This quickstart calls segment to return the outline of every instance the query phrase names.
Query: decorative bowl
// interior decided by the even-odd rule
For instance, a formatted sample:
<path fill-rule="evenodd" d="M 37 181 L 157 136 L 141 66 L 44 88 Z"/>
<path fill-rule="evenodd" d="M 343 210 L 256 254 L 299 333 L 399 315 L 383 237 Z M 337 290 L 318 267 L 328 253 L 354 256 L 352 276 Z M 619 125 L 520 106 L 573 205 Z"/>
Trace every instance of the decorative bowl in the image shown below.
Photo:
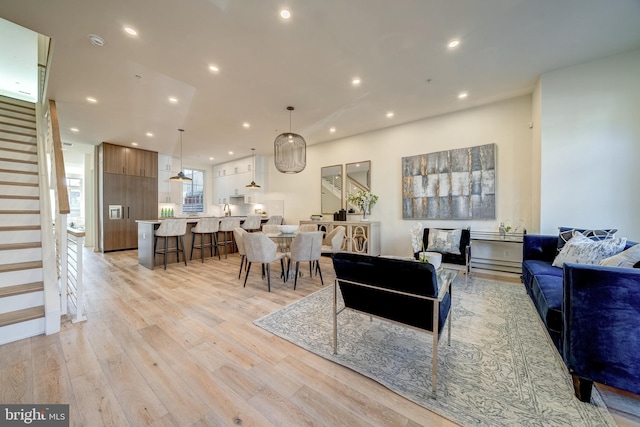
<path fill-rule="evenodd" d="M 323 219 L 323 216 L 321 215 L 312 215 L 311 214 L 310 219 L 314 221 L 319 221 Z"/>
<path fill-rule="evenodd" d="M 298 225 L 279 225 L 278 228 L 278 230 L 282 233 L 288 234 L 293 233 L 298 229 Z"/>
<path fill-rule="evenodd" d="M 442 260 L 442 254 L 437 252 L 420 252 L 419 255 L 419 260 L 423 262 L 425 261 L 428 262 L 433 265 L 436 270 L 440 267 Z"/>

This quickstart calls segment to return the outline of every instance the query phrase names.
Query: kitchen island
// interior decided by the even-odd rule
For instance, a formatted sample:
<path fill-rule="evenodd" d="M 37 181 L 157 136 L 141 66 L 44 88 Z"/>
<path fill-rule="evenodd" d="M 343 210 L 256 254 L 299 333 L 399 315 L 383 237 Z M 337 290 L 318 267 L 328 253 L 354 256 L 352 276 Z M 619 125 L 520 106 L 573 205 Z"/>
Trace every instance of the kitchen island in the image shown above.
<path fill-rule="evenodd" d="M 163 265 L 164 259 L 162 254 L 154 254 L 154 242 L 155 232 L 160 225 L 163 219 L 152 219 L 150 220 L 136 220 L 138 227 L 138 263 L 147 268 L 152 269 L 157 265 Z M 201 218 L 217 218 L 221 220 L 225 217 L 203 216 L 194 216 L 179 219 L 186 219 L 187 223 L 186 233 L 183 237 L 184 249 L 184 254 L 187 259 L 191 258 L 191 249 L 193 238 L 193 234 L 191 230 Z M 173 256 L 167 256 L 167 264 L 178 262 L 177 257 Z M 158 239 L 157 249 L 164 249 L 164 238 Z M 205 253 L 205 258 L 210 258 L 211 253 L 208 249 Z M 242 224 L 247 217 L 239 217 Z M 224 249 L 226 250 L 231 246 L 228 246 Z M 220 240 L 222 235 L 218 235 Z M 263 221 L 265 223 L 266 217 Z"/>

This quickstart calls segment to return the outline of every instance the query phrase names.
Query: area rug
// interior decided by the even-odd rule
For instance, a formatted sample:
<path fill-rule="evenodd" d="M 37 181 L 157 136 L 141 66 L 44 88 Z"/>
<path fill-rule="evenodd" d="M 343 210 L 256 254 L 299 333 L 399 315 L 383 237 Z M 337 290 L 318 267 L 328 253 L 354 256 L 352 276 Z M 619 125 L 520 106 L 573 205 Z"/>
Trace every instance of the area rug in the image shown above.
<path fill-rule="evenodd" d="M 452 336 L 450 347 L 446 345 L 446 332 L 441 337 L 438 360 L 438 391 L 436 400 L 431 395 L 432 337 L 425 333 L 380 320 L 346 310 L 338 316 L 338 353 L 332 355 L 332 285 L 253 322 L 258 326 L 311 352 L 349 368 L 382 384 L 391 390 L 444 417 L 464 426 L 617 426 L 597 391 L 593 391 L 591 404 L 581 402 L 574 397 L 571 379 L 560 356 L 548 337 L 536 312 L 522 285 L 475 278 L 457 278 L 453 285 Z"/>

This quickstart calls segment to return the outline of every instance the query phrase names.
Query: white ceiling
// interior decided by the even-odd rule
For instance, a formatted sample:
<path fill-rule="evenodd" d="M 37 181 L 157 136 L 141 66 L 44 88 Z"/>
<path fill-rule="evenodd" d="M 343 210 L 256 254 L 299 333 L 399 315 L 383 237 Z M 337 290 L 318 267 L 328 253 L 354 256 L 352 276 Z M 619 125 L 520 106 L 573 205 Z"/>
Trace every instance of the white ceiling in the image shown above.
<path fill-rule="evenodd" d="M 616 53 L 640 48 L 640 0 L 291 0 L 83 0 L 0 0 L 0 17 L 53 38 L 54 44 L 48 95 L 57 102 L 64 142 L 97 144 L 103 141 L 126 145 L 136 140 L 140 147 L 179 156 L 179 128 L 184 128 L 184 159 L 216 164 L 249 155 L 254 146 L 258 155 L 271 154 L 275 136 L 289 129 L 288 105 L 293 105 L 292 130 L 303 135 L 310 145 L 529 93 L 542 73 Z M 102 48 L 91 46 L 87 35 L 96 33 L 106 41 Z M 285 23 L 277 14 L 282 6 L 292 11 L 292 18 Z M 138 30 L 138 37 L 130 37 L 121 30 L 127 24 Z M 456 50 L 448 50 L 446 44 L 454 38 L 462 42 Z M 357 76 L 363 81 L 359 87 L 353 87 L 350 80 Z M 470 93 L 466 101 L 456 98 L 461 90 Z M 207 68 L 214 63 L 221 69 L 216 75 Z M 86 96 L 96 97 L 97 104 L 87 104 Z M 170 95 L 180 100 L 174 105 L 167 102 Z M 385 117 L 389 110 L 396 114 L 392 119 Z M 249 129 L 242 128 L 243 121 L 252 124 Z M 81 131 L 72 134 L 71 126 Z"/>

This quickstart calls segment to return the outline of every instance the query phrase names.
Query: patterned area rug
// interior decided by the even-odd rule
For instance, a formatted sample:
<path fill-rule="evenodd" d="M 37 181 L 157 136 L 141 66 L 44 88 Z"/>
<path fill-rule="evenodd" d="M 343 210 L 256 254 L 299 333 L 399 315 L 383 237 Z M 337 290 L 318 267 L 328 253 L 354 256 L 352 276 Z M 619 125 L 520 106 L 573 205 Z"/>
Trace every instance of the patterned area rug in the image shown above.
<path fill-rule="evenodd" d="M 469 278 L 468 283 L 460 276 L 453 284 L 452 338 L 450 347 L 446 345 L 446 330 L 441 337 L 438 360 L 438 399 L 431 398 L 431 375 L 432 337 L 428 334 L 383 321 L 346 310 L 338 316 L 338 354 L 332 355 L 332 285 L 253 322 L 258 326 L 318 355 L 347 367 L 380 383 L 397 393 L 442 416 L 462 425 L 511 426 L 617 426 L 597 391 L 593 391 L 592 404 L 583 403 L 574 397 L 571 379 L 560 357 L 547 335 L 532 303 L 521 285 L 490 280 Z"/>

